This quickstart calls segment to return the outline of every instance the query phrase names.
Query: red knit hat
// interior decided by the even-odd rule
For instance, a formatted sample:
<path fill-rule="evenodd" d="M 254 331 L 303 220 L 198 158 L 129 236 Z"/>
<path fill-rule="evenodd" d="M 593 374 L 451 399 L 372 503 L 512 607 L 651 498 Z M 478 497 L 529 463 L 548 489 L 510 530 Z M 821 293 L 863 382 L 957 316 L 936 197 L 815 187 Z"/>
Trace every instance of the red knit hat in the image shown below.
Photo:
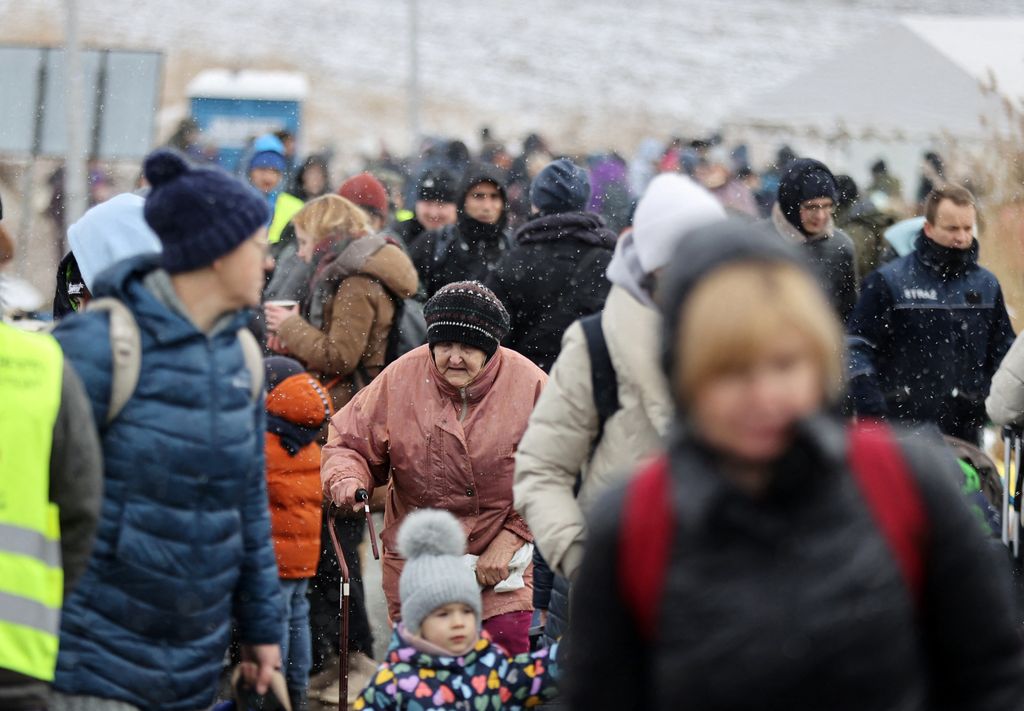
<path fill-rule="evenodd" d="M 350 178 L 343 183 L 338 190 L 337 194 L 362 208 L 382 218 L 387 218 L 389 204 L 387 191 L 384 186 L 378 179 L 368 172 L 364 172 Z"/>

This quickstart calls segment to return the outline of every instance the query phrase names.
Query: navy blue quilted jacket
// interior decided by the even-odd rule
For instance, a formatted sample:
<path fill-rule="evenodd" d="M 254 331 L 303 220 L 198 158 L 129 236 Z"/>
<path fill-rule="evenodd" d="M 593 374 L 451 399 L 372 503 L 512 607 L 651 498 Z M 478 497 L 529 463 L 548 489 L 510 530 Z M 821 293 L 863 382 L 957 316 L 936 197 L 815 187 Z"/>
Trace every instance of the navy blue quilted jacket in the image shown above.
<path fill-rule="evenodd" d="M 89 567 L 64 607 L 55 687 L 62 692 L 122 700 L 145 709 L 190 710 L 210 706 L 234 616 L 244 644 L 279 643 L 281 612 L 276 565 L 271 539 L 263 460 L 263 403 L 251 401 L 251 379 L 237 335 L 247 316 L 240 313 L 207 336 L 156 297 L 142 279 L 157 267 L 155 258 L 147 256 L 120 263 L 102 275 L 95 295 L 117 297 L 133 311 L 140 328 L 143 353 L 138 387 L 117 419 L 101 431 L 105 460 L 103 511 Z M 85 384 L 97 423 L 105 422 L 112 378 L 108 315 L 86 312 L 63 321 L 54 333 Z"/>
<path fill-rule="evenodd" d="M 986 418 L 984 404 L 994 373 L 1015 338 L 996 276 L 977 265 L 978 243 L 969 252 L 941 248 L 922 234 L 918 236 L 915 252 L 880 268 L 865 279 L 860 299 L 848 323 L 851 351 L 851 389 L 858 414 L 865 416 L 883 416 L 914 423 L 934 422 L 943 432 L 974 442 Z"/>

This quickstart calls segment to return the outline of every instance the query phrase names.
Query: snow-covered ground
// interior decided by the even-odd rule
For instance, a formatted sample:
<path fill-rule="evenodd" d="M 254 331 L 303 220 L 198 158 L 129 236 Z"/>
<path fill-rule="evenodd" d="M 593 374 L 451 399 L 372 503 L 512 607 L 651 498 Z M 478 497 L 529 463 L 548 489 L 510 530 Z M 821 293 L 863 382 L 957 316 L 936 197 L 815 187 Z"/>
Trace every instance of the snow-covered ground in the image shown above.
<path fill-rule="evenodd" d="M 540 128 L 566 148 L 605 143 L 629 150 L 641 135 L 713 126 L 752 93 L 782 82 L 808 66 L 821 62 L 825 82 L 831 52 L 908 13 L 1024 14 L 1022 0 L 512 0 L 484 3 L 468 0 L 419 0 L 421 82 L 424 100 L 423 127 L 427 132 L 468 134 L 489 123 L 499 135 L 514 136 Z M 120 0 L 80 0 L 84 38 L 89 45 L 156 49 L 166 52 L 163 131 L 185 110 L 185 85 L 201 69 L 219 66 L 293 69 L 307 73 L 312 87 L 305 134 L 307 146 L 333 144 L 344 152 L 372 148 L 382 138 L 401 151 L 408 136 L 405 90 L 408 74 L 408 0 L 183 0 L 173 3 Z M 60 42 L 62 35 L 62 0 L 0 0 L 0 42 Z"/>

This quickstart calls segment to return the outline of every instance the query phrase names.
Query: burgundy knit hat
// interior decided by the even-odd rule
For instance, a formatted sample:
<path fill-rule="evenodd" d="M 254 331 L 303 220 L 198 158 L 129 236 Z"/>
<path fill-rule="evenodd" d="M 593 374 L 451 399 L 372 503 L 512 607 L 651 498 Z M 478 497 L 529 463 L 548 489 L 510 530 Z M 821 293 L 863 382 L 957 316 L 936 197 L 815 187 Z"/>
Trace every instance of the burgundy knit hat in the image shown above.
<path fill-rule="evenodd" d="M 441 342 L 455 342 L 481 349 L 490 357 L 494 355 L 501 341 L 510 331 L 510 318 L 504 306 L 495 294 L 479 282 L 465 281 L 448 284 L 441 288 L 425 305 L 424 314 L 427 325 L 427 340 L 431 347 Z"/>
<path fill-rule="evenodd" d="M 337 194 L 346 199 L 381 218 L 387 218 L 389 207 L 388 195 L 385 187 L 378 179 L 368 172 L 364 172 L 350 178 L 341 185 Z"/>

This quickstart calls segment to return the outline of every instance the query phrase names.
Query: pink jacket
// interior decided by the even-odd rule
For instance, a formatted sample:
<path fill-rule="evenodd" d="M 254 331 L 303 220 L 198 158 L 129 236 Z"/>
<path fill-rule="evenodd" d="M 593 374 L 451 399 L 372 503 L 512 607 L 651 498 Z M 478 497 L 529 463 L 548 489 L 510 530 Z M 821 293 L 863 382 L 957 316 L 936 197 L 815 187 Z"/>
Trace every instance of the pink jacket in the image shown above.
<path fill-rule="evenodd" d="M 328 443 L 323 449 L 321 475 L 326 494 L 335 482 L 351 478 L 370 491 L 391 481 L 385 510 L 383 584 L 393 621 L 399 619 L 398 581 L 402 563 L 394 545 L 398 529 L 406 514 L 421 507 L 446 509 L 459 519 L 466 533 L 468 553 L 480 555 L 503 528 L 531 542 L 533 535 L 513 507 L 512 489 L 515 453 L 533 407 L 546 381 L 546 375 L 525 357 L 500 347 L 474 382 L 461 390 L 447 383 L 437 370 L 428 347 L 423 345 L 390 365 L 332 419 Z M 483 591 L 484 618 L 532 608 L 532 582 L 523 590 L 497 595 L 489 588 Z"/>

